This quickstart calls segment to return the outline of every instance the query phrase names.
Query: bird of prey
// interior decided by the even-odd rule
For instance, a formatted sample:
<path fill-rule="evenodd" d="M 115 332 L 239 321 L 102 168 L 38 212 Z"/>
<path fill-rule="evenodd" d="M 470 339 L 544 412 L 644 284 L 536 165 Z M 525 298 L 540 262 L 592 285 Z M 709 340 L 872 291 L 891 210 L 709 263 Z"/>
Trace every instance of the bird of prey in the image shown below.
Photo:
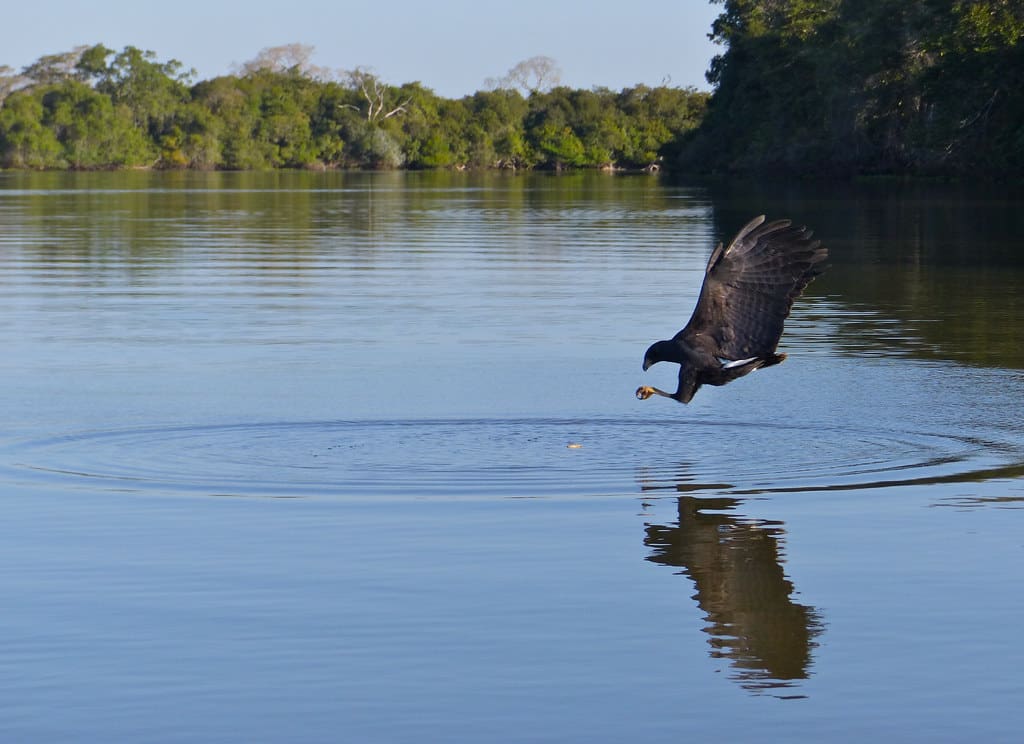
<path fill-rule="evenodd" d="M 789 219 L 766 223 L 762 214 L 750 221 L 725 249 L 720 242 L 709 258 L 703 284 L 695 310 L 687 325 L 671 339 L 658 341 L 645 351 L 643 370 L 658 362 L 666 361 L 680 364 L 678 390 L 673 394 L 648 386 L 640 386 L 635 393 L 643 401 L 655 394 L 688 404 L 702 384 L 724 385 L 757 369 L 781 363 L 787 355 L 775 353 L 784 325 L 794 301 L 814 277 L 821 273 L 828 252 L 806 227 L 793 227 Z"/>

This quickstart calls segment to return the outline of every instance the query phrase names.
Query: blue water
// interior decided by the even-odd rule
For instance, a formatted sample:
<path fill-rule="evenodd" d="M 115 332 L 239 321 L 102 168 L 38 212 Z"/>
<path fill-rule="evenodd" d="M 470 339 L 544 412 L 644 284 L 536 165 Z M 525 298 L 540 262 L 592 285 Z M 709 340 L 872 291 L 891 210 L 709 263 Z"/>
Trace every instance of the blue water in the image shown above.
<path fill-rule="evenodd" d="M 1022 723 L 1022 547 L 1024 448 L 1019 260 L 1012 249 L 1021 217 L 1011 201 L 949 189 L 743 190 L 591 175 L 558 178 L 420 174 L 0 174 L 0 410 L 0 592 L 0 739 L 12 741 L 342 741 L 907 740 L 1012 740 Z M 798 303 L 781 345 L 788 362 L 718 389 L 702 389 L 690 406 L 632 397 L 637 384 L 673 385 L 673 369 L 639 370 L 644 348 L 686 322 L 709 249 L 759 210 L 809 223 L 832 250 L 832 266 Z M 970 246 L 953 224 L 974 224 Z"/>

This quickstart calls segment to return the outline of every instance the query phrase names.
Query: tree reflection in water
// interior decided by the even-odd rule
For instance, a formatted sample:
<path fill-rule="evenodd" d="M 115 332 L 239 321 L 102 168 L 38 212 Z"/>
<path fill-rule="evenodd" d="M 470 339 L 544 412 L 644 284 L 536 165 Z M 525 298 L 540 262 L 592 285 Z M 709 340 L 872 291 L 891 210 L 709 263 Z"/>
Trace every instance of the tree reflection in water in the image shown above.
<path fill-rule="evenodd" d="M 678 523 L 670 525 L 647 525 L 644 544 L 653 549 L 648 561 L 681 568 L 681 573 L 694 581 L 697 591 L 694 596 L 709 622 L 704 629 L 711 637 L 712 657 L 728 659 L 735 672 L 733 677 L 744 689 L 790 697 L 785 691 L 795 687 L 795 681 L 808 678 L 814 639 L 823 629 L 816 609 L 792 601 L 793 584 L 784 576 L 779 549 L 784 530 L 780 522 L 750 519 L 732 512 L 742 501 L 728 497 L 706 498 L 683 496 L 678 499 Z"/>

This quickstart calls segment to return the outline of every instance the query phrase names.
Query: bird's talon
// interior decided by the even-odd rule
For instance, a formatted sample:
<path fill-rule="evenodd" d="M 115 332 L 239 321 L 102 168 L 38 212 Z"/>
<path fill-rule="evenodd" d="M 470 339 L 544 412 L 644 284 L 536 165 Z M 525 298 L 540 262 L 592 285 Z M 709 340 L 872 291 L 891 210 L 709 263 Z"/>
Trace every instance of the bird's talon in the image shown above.
<path fill-rule="evenodd" d="M 637 399 L 641 400 L 645 400 L 651 397 L 654 393 L 653 388 L 646 386 L 640 386 L 635 393 Z"/>

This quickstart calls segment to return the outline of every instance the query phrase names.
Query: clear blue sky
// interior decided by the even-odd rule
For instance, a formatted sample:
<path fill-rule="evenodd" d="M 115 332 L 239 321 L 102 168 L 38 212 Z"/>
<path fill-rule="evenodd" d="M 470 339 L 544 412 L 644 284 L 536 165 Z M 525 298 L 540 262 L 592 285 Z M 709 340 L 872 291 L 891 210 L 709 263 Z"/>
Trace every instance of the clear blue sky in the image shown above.
<path fill-rule="evenodd" d="M 231 72 L 232 65 L 252 59 L 262 48 L 295 42 L 315 46 L 314 64 L 332 69 L 368 66 L 388 83 L 418 81 L 449 98 L 480 90 L 488 77 L 500 77 L 518 62 L 538 54 L 554 58 L 563 70 L 562 83 L 579 89 L 600 86 L 618 89 L 640 83 L 656 85 L 669 78 L 672 84 L 708 89 L 703 74 L 717 48 L 706 39 L 710 24 L 722 7 L 703 0 L 595 0 L 569 3 L 556 0 L 456 0 L 441 2 L 418 0 L 295 0 L 291 2 L 186 0 L 155 4 L 126 0 L 15 2 L 4 9 L 5 36 L 0 46 L 0 62 L 19 70 L 44 55 L 70 50 L 79 45 L 101 43 L 116 50 L 131 45 L 155 51 L 161 61 L 174 58 L 197 70 L 200 80 Z"/>

